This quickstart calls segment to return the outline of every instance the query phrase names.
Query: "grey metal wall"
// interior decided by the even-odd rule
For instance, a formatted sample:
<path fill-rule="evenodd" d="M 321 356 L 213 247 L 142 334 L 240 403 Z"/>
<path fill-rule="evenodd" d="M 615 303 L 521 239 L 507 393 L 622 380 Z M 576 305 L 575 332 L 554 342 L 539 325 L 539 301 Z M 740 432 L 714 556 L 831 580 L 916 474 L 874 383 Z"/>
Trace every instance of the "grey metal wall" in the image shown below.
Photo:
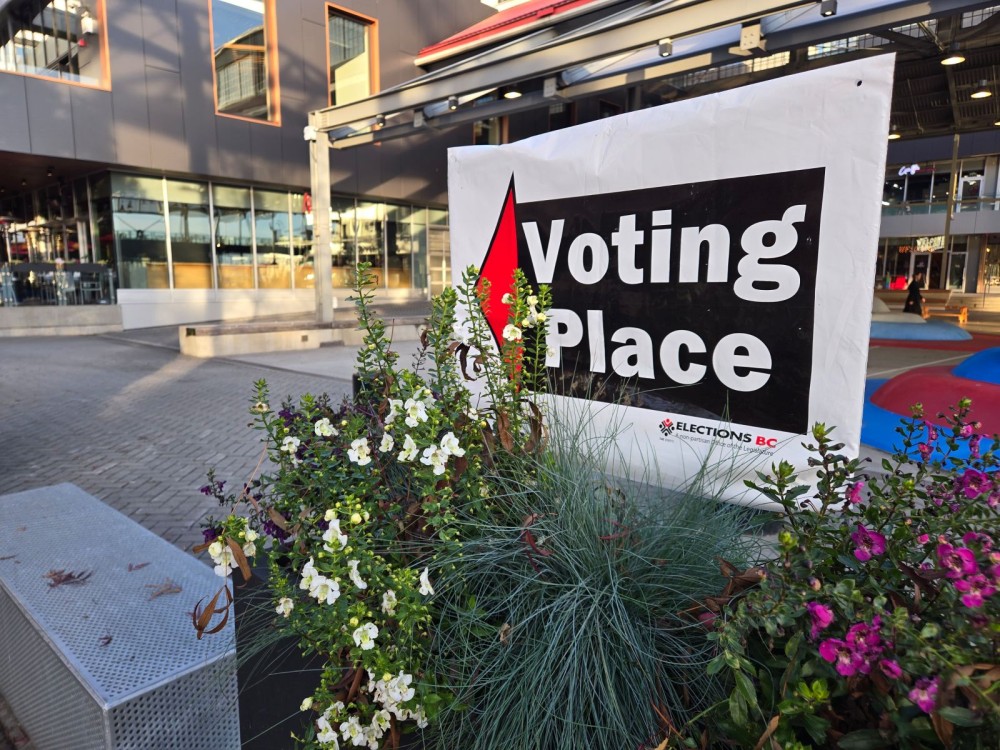
<path fill-rule="evenodd" d="M 326 106 L 326 0 L 277 0 L 281 127 L 215 115 L 208 0 L 107 0 L 107 27 L 112 91 L 102 91 L 0 72 L 0 150 L 68 158 L 160 172 L 308 187 L 308 148 L 301 135 L 309 110 Z M 419 136 L 402 142 L 331 153 L 334 191 L 404 201 L 445 202 L 446 147 L 469 143 L 471 133 L 459 132 L 441 136 Z M 380 81 L 383 88 L 408 80 L 422 72 L 411 63 L 419 49 L 440 40 L 489 15 L 489 10 L 475 0 L 353 0 L 336 4 L 379 20 Z"/>

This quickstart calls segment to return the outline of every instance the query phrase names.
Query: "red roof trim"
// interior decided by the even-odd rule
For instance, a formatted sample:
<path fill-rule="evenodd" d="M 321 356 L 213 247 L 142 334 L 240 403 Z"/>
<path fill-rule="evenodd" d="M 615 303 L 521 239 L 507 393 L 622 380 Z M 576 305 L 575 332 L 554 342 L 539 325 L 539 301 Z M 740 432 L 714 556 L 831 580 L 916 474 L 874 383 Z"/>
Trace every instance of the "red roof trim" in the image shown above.
<path fill-rule="evenodd" d="M 484 42 L 503 33 L 527 26 L 539 20 L 557 15 L 595 2 L 595 0 L 530 0 L 530 1 L 503 11 L 481 21 L 442 41 L 424 48 L 417 55 L 418 60 L 430 56 L 439 57 L 448 50 L 466 47 L 480 42 Z"/>

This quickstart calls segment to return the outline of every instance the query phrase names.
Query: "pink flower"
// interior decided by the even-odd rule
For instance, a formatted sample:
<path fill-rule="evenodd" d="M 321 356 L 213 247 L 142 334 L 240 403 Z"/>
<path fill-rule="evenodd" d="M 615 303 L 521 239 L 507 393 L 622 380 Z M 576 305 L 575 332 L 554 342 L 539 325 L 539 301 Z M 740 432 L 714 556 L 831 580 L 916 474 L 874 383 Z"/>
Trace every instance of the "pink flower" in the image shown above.
<path fill-rule="evenodd" d="M 865 674 L 869 674 L 871 666 L 869 662 L 880 655 L 883 650 L 883 644 L 879 633 L 880 619 L 876 617 L 871 625 L 864 623 L 857 623 L 851 626 L 846 636 L 846 642 L 852 649 L 854 653 L 861 661 L 859 671 Z"/>
<path fill-rule="evenodd" d="M 858 481 L 849 486 L 847 493 L 847 499 L 850 504 L 855 505 L 862 503 L 862 491 L 865 485 L 864 481 Z"/>
<path fill-rule="evenodd" d="M 969 444 L 970 456 L 972 459 L 976 459 L 980 457 L 980 445 L 981 437 L 978 435 L 972 435 L 969 440 Z"/>
<path fill-rule="evenodd" d="M 863 664 L 863 659 L 845 642 L 839 639 L 830 638 L 824 641 L 819 646 L 819 654 L 825 660 L 835 665 L 836 671 L 843 676 L 850 676 L 856 673 Z"/>
<path fill-rule="evenodd" d="M 973 424 L 969 423 L 971 424 L 966 424 L 961 427 L 959 434 L 962 437 L 970 437 L 973 433 Z"/>
<path fill-rule="evenodd" d="M 922 442 L 918 444 L 918 450 L 921 456 L 922 460 L 926 461 L 929 460 L 931 455 L 933 451 L 933 445 L 926 443 Z"/>
<path fill-rule="evenodd" d="M 966 607 L 973 608 L 981 607 L 985 603 L 985 599 L 995 593 L 996 589 L 992 586 L 984 575 L 977 574 L 961 580 L 957 580 L 954 585 L 957 590 L 963 593 L 961 600 Z"/>
<path fill-rule="evenodd" d="M 929 543 L 929 535 L 925 533 L 918 536 L 917 540 L 919 544 L 923 545 Z"/>
<path fill-rule="evenodd" d="M 945 570 L 947 578 L 957 579 L 970 574 L 976 573 L 978 569 L 974 553 L 965 547 L 956 548 L 949 544 L 938 544 L 936 551 L 940 567 Z"/>
<path fill-rule="evenodd" d="M 936 427 L 931 424 L 927 424 L 928 436 L 928 441 L 933 442 L 937 440 L 938 436 L 938 432 Z"/>
<path fill-rule="evenodd" d="M 963 474 L 960 479 L 961 489 L 967 499 L 974 499 L 985 492 L 989 492 L 992 488 L 992 483 L 988 475 L 975 469 L 969 468 Z"/>
<path fill-rule="evenodd" d="M 915 686 L 908 694 L 909 699 L 923 711 L 929 714 L 935 709 L 938 687 L 938 677 L 932 679 L 924 678 L 918 679 Z"/>
<path fill-rule="evenodd" d="M 861 562 L 865 562 L 871 559 L 871 557 L 883 554 L 886 549 L 886 540 L 884 536 L 874 531 L 868 530 L 865 526 L 858 524 L 857 531 L 851 534 L 851 539 L 857 546 L 854 552 L 854 556 Z"/>
<path fill-rule="evenodd" d="M 833 612 L 827 606 L 814 602 L 809 602 L 806 606 L 808 612 L 811 618 L 810 638 L 816 639 L 819 633 L 830 625 L 834 618 Z"/>
<path fill-rule="evenodd" d="M 902 675 L 902 670 L 898 663 L 894 660 L 884 659 L 879 661 L 879 666 L 885 676 L 891 679 L 899 679 Z"/>

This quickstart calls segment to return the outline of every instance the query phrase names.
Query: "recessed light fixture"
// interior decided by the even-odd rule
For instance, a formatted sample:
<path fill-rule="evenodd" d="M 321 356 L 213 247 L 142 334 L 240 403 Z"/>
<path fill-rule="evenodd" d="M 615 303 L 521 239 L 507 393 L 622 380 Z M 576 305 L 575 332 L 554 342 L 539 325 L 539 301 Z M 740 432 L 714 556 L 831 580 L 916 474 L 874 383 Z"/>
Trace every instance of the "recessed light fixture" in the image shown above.
<path fill-rule="evenodd" d="M 450 96 L 448 99 L 448 108 L 451 112 L 457 110 L 458 106 L 458 98 L 455 96 Z"/>
<path fill-rule="evenodd" d="M 522 92 L 515 86 L 512 85 L 506 88 L 503 93 L 503 98 L 510 100 L 522 97 Z"/>
<path fill-rule="evenodd" d="M 374 124 L 376 128 L 380 128 L 384 127 L 386 120 L 385 116 L 382 114 L 378 114 L 375 119 L 375 123 Z"/>
<path fill-rule="evenodd" d="M 897 129 L 896 125 L 892 125 L 888 137 L 889 140 L 895 140 L 901 138 L 901 136 Z"/>
<path fill-rule="evenodd" d="M 988 86 L 988 81 L 984 79 L 979 82 L 979 83 L 975 90 L 970 94 L 970 98 L 975 99 L 980 99 L 990 97 L 992 93 Z"/>
<path fill-rule="evenodd" d="M 658 41 L 658 54 L 662 57 L 669 57 L 673 52 L 672 40 L 669 38 L 665 38 Z"/>
<path fill-rule="evenodd" d="M 836 15 L 837 11 L 837 0 L 821 0 L 820 5 L 820 14 L 824 17 L 830 17 Z"/>

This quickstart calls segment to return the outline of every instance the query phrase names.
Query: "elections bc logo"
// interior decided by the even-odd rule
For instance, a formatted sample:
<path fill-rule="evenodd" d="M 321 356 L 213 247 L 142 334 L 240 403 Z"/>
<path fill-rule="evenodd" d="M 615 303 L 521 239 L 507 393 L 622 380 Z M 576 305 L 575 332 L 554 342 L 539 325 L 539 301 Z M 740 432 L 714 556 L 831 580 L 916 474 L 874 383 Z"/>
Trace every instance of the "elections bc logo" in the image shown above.
<path fill-rule="evenodd" d="M 675 427 L 673 422 L 670 418 L 666 418 L 660 423 L 659 428 L 660 431 L 663 435 L 668 437 L 673 435 Z"/>

